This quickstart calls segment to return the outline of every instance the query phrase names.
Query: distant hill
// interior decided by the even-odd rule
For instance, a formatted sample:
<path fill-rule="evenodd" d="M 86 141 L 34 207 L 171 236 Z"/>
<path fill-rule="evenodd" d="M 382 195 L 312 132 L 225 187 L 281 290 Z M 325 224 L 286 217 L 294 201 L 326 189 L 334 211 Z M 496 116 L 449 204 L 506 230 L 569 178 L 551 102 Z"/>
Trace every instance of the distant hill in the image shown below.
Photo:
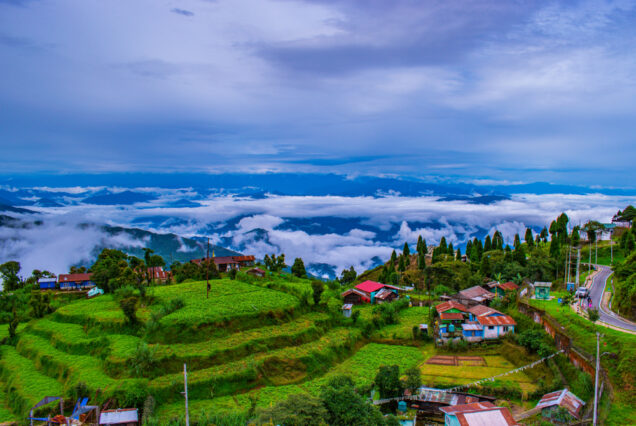
<path fill-rule="evenodd" d="M 150 201 L 156 199 L 156 196 L 151 194 L 129 191 L 125 191 L 118 193 L 113 193 L 105 191 L 83 199 L 84 203 L 100 205 L 128 205 L 137 203 Z"/>

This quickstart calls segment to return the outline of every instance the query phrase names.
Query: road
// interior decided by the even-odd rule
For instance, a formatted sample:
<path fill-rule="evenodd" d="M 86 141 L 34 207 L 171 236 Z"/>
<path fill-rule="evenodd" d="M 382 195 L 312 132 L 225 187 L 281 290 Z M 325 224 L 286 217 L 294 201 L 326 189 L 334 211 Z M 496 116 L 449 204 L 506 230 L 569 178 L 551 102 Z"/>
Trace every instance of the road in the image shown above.
<path fill-rule="evenodd" d="M 636 324 L 635 324 L 624 319 L 601 305 L 602 296 L 609 277 L 613 272 L 610 267 L 600 265 L 596 265 L 599 271 L 593 278 L 593 281 L 590 290 L 590 295 L 592 299 L 593 307 L 599 310 L 600 320 L 611 325 L 633 331 L 636 331 Z"/>

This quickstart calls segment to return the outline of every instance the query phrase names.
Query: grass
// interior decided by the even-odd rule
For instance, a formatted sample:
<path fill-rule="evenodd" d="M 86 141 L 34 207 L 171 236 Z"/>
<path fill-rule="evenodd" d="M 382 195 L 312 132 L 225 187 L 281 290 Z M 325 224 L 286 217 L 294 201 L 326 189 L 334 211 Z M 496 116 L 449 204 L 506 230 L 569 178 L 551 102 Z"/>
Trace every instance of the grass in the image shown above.
<path fill-rule="evenodd" d="M 9 406 L 15 413 L 26 414 L 28 410 L 45 396 L 52 396 L 61 395 L 63 390 L 62 385 L 52 378 L 45 375 L 38 371 L 34 363 L 30 360 L 20 355 L 13 347 L 7 346 L 0 346 L 0 373 L 5 386 L 4 391 L 8 397 L 7 402 Z"/>
<path fill-rule="evenodd" d="M 412 330 L 414 326 L 419 326 L 419 324 L 428 324 L 429 307 L 424 307 L 414 306 L 400 311 L 399 316 L 399 323 L 383 327 L 383 328 L 374 332 L 373 337 L 375 338 L 386 339 L 413 340 L 413 334 Z"/>

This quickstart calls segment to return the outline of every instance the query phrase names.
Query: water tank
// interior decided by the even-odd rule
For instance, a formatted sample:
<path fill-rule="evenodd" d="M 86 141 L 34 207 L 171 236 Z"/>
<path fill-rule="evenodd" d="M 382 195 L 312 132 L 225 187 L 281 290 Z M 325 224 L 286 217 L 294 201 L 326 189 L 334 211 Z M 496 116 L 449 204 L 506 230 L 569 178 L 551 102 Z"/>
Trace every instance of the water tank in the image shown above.
<path fill-rule="evenodd" d="M 398 406 L 398 411 L 402 412 L 406 412 L 407 410 L 407 403 L 404 401 L 399 401 Z"/>
<path fill-rule="evenodd" d="M 455 327 L 454 324 L 450 324 L 448 328 L 449 332 L 451 332 L 451 333 L 455 331 Z"/>

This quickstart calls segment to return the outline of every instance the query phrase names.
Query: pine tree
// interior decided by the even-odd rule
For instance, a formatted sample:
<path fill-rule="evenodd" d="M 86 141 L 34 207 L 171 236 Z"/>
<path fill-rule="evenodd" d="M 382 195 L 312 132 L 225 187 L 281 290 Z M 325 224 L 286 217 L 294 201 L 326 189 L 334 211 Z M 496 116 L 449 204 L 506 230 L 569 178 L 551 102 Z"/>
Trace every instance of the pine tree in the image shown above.
<path fill-rule="evenodd" d="M 425 254 L 423 253 L 419 253 L 418 256 L 418 268 L 423 271 L 424 270 L 426 269 L 425 256 Z"/>
<path fill-rule="evenodd" d="M 428 254 L 428 249 L 426 241 L 423 237 L 422 240 L 421 249 L 420 253 L 424 254 L 424 255 Z"/>
<path fill-rule="evenodd" d="M 491 239 L 490 235 L 487 235 L 484 242 L 484 251 L 487 252 L 492 250 L 493 248 L 492 240 Z"/>
<path fill-rule="evenodd" d="M 471 257 L 472 249 L 472 241 L 470 240 L 467 241 L 466 250 L 466 254 L 468 259 L 472 258 Z"/>
<path fill-rule="evenodd" d="M 575 226 L 572 231 L 571 240 L 572 245 L 574 246 L 578 246 L 580 243 L 580 237 L 579 226 Z"/>
<path fill-rule="evenodd" d="M 513 245 L 516 250 L 521 244 L 520 239 L 520 238 L 518 233 L 516 233 L 514 238 L 514 242 Z"/>
<path fill-rule="evenodd" d="M 417 253 L 421 253 L 422 251 L 422 244 L 423 240 L 421 234 L 418 238 L 416 248 Z"/>
<path fill-rule="evenodd" d="M 454 258 L 455 254 L 455 251 L 452 242 L 451 242 L 448 247 L 448 255 L 452 257 L 450 258 Z"/>
<path fill-rule="evenodd" d="M 405 258 L 408 259 L 410 258 L 410 250 L 407 242 L 405 242 L 404 245 L 403 249 L 403 253 L 402 253 Z"/>
<path fill-rule="evenodd" d="M 544 226 L 540 234 L 541 240 L 541 241 L 545 243 L 547 242 L 548 230 L 545 226 Z"/>
<path fill-rule="evenodd" d="M 398 265 L 398 269 L 400 272 L 404 272 L 406 269 L 405 260 L 404 262 L 405 257 L 404 256 L 400 256 L 399 258 Z"/>
<path fill-rule="evenodd" d="M 534 242 L 532 230 L 529 228 L 527 228 L 525 234 L 525 241 L 528 247 L 532 247 L 534 246 Z"/>
<path fill-rule="evenodd" d="M 457 261 L 461 261 L 462 260 L 462 256 L 461 249 L 459 246 L 456 253 L 456 259 Z"/>
<path fill-rule="evenodd" d="M 442 252 L 447 252 L 447 245 L 446 238 L 443 236 L 440 241 L 439 248 L 440 248 Z"/>

